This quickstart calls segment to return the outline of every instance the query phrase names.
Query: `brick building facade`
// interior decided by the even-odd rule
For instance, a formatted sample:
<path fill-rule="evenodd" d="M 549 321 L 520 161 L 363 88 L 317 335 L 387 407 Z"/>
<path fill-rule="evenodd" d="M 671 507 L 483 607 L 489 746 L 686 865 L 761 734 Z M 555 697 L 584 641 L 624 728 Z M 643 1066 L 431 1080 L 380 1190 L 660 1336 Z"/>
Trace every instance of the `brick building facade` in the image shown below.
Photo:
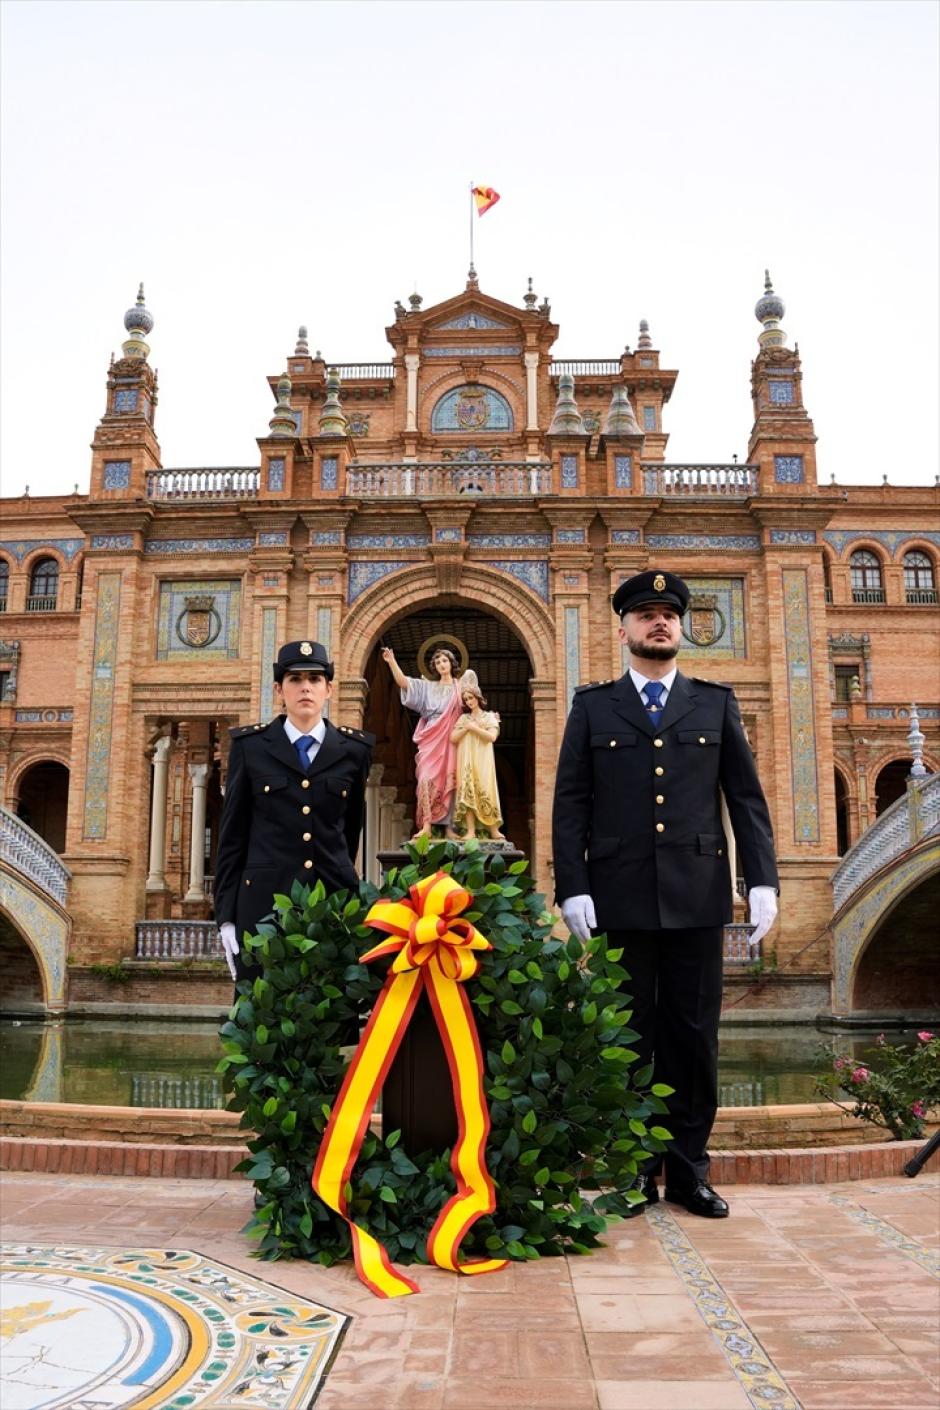
<path fill-rule="evenodd" d="M 531 288 L 518 307 L 483 294 L 472 270 L 464 290 L 432 308 L 396 305 L 388 363 L 332 365 L 300 335 L 282 376 L 269 378 L 277 406 L 251 467 L 176 470 L 163 467 L 155 427 L 157 385 L 146 340 L 154 323 L 140 296 L 125 318 L 128 339 L 108 372 L 106 410 L 95 432 L 89 494 L 0 500 L 0 777 L 0 796 L 60 852 L 71 872 L 72 960 L 112 962 L 135 952 L 146 920 L 205 920 L 230 727 L 272 713 L 271 664 L 278 641 L 308 636 L 327 643 L 338 668 L 332 717 L 377 733 L 363 866 L 375 876 L 374 851 L 410 834 L 412 733 L 379 655 L 380 643 L 393 644 L 405 671 L 417 673 L 431 644 L 446 638 L 469 659 L 504 727 L 496 752 L 507 834 L 529 853 L 538 882 L 551 894 L 550 813 L 554 765 L 573 687 L 623 671 L 610 594 L 624 577 L 650 566 L 670 567 L 693 586 L 680 663 L 687 672 L 734 683 L 774 817 L 783 889 L 776 955 L 797 974 L 828 976 L 832 873 L 840 855 L 905 788 L 910 704 L 918 703 L 929 769 L 940 767 L 940 686 L 937 647 L 940 522 L 936 487 L 850 487 L 818 482 L 814 427 L 804 401 L 800 358 L 779 325 L 784 306 L 768 285 L 755 310 L 762 329 L 751 373 L 754 418 L 745 465 L 669 464 L 668 406 L 679 374 L 665 367 L 644 321 L 636 348 L 614 358 L 566 363 L 552 357 L 559 326 Z"/>

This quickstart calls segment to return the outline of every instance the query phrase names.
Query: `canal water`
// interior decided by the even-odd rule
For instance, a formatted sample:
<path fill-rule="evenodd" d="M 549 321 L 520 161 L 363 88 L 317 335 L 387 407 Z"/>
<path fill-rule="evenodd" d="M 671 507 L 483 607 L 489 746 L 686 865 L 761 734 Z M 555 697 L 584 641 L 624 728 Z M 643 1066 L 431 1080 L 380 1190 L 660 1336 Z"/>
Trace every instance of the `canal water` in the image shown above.
<path fill-rule="evenodd" d="M 222 1080 L 214 1070 L 221 1054 L 216 1024 L 166 1020 L 138 1022 L 70 1019 L 49 1022 L 0 1020 L 0 1098 L 121 1106 L 206 1109 L 226 1106 Z M 837 1055 L 857 1059 L 873 1044 L 878 1032 L 824 1033 L 811 1026 L 793 1025 L 753 1026 L 726 1025 L 722 1027 L 719 1066 L 720 1104 L 727 1107 L 802 1103 L 817 1100 L 813 1080 Z M 915 1041 L 914 1033 L 888 1033 L 890 1042 Z"/>

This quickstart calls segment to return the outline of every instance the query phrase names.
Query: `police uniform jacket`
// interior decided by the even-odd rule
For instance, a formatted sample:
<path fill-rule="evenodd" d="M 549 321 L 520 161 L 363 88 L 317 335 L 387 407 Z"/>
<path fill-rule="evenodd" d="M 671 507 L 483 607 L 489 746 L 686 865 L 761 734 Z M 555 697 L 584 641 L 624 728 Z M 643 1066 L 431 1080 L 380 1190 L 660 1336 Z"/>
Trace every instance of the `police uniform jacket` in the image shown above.
<path fill-rule="evenodd" d="M 354 863 L 361 835 L 365 788 L 374 736 L 363 731 L 326 724 L 326 734 L 309 768 L 304 769 L 279 717 L 268 724 L 233 728 L 228 774 L 217 852 L 214 892 L 216 923 L 234 922 L 239 940 L 245 930 L 252 934 L 260 920 L 273 911 L 273 893 L 289 894 L 294 879 L 313 885 L 320 879 L 328 892 L 359 885 Z"/>
<path fill-rule="evenodd" d="M 592 896 L 599 929 L 680 929 L 723 925 L 732 918 L 732 894 L 727 841 L 721 824 L 720 793 L 724 793 L 747 886 L 778 886 L 771 821 L 732 688 L 677 673 L 660 718 L 654 723 L 628 673 L 618 680 L 576 690 L 561 748 L 554 801 L 553 850 L 557 902 L 582 893 Z"/>

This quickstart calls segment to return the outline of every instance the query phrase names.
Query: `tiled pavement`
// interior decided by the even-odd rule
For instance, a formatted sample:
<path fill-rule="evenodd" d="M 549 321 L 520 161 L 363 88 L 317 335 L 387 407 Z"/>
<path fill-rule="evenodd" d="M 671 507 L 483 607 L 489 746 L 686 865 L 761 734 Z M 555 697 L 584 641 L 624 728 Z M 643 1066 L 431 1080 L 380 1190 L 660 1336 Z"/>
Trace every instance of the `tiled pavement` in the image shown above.
<path fill-rule="evenodd" d="M 667 1204 L 611 1231 L 607 1247 L 586 1258 L 512 1266 L 500 1275 L 461 1279 L 436 1270 L 417 1270 L 423 1294 L 390 1302 L 377 1300 L 362 1288 L 350 1267 L 326 1270 L 305 1264 L 258 1264 L 239 1231 L 250 1213 L 251 1190 L 236 1181 L 167 1180 L 5 1173 L 0 1188 L 0 1231 L 6 1243 L 94 1243 L 98 1246 L 189 1248 L 352 1316 L 353 1320 L 315 1410 L 660 1410 L 937 1410 L 940 1405 L 939 1177 L 935 1175 L 828 1186 L 740 1187 L 732 1192 L 732 1218 L 712 1224 Z"/>

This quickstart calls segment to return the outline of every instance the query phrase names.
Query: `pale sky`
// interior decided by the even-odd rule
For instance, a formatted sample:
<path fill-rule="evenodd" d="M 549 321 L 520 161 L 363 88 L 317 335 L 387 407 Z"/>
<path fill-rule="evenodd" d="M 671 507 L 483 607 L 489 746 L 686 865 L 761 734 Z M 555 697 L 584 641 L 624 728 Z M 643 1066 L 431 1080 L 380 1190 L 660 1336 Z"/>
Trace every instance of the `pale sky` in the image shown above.
<path fill-rule="evenodd" d="M 2 6 L 2 493 L 87 490 L 92 435 L 104 408 L 107 363 L 126 335 L 121 322 L 142 278 L 154 323 L 150 361 L 161 373 L 156 425 L 165 466 L 253 465 L 273 407 L 265 376 L 283 370 L 300 322 L 330 362 L 385 360 L 394 301 L 418 289 L 427 307 L 462 290 L 468 263 L 468 182 L 492 184 L 503 198 L 477 225 L 476 262 L 483 291 L 520 305 L 530 273 L 561 329 L 555 356 L 612 358 L 637 341 L 639 319 L 647 318 L 663 364 L 681 374 L 665 416 L 669 461 L 743 461 L 751 422 L 749 375 L 759 327 L 752 314 L 767 265 L 786 306 L 788 345 L 799 342 L 822 482 L 932 484 L 937 469 L 938 303 L 938 6 L 931 0 L 787 0 L 469 3 L 294 3 L 215 0 L 5 0 Z"/>

